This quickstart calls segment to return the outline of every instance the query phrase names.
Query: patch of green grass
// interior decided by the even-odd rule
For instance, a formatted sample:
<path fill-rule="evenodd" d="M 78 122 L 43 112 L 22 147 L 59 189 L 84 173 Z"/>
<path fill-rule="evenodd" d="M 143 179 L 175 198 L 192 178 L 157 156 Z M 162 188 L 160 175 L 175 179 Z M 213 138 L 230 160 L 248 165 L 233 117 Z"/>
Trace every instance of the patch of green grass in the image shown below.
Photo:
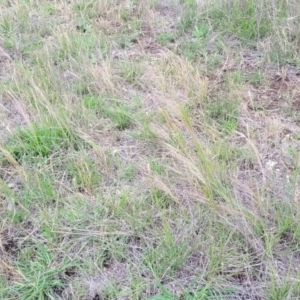
<path fill-rule="evenodd" d="M 177 38 L 177 34 L 176 33 L 168 32 L 161 32 L 163 33 L 159 33 L 156 38 L 159 44 L 160 43 L 162 45 L 168 45 L 169 43 L 173 43 L 175 42 Z"/>
<path fill-rule="evenodd" d="M 206 112 L 209 118 L 210 118 L 217 121 L 220 126 L 220 130 L 224 131 L 225 133 L 229 133 L 229 134 L 233 132 L 237 129 L 237 123 L 239 114 L 238 109 L 238 107 L 235 101 L 226 101 L 220 99 L 219 101 L 213 102 L 208 103 L 206 107 Z"/>
<path fill-rule="evenodd" d="M 173 204 L 173 201 L 171 197 L 163 192 L 162 190 L 157 189 L 151 192 L 151 198 L 153 202 L 158 209 L 161 209 L 169 207 L 172 202 Z"/>
<path fill-rule="evenodd" d="M 247 41 L 248 40 L 257 39 L 262 37 L 266 35 L 271 29 L 269 20 L 265 17 L 267 16 L 264 11 L 263 5 L 259 5 L 257 1 L 240 1 L 234 0 L 227 4 L 221 0 L 210 13 L 210 17 L 213 21 L 219 27 L 225 28 L 229 32 Z"/>
<path fill-rule="evenodd" d="M 64 272 L 69 268 L 75 265 L 68 260 L 70 259 L 64 258 L 61 264 L 57 266 L 55 256 L 57 255 L 46 246 L 41 243 L 31 245 L 26 245 L 21 251 L 19 255 L 19 259 L 15 266 L 21 276 L 20 280 L 11 285 L 8 289 L 10 296 L 17 297 L 22 300 L 33 299 L 31 300 L 39 299 L 44 300 L 49 299 L 53 299 L 57 296 L 56 292 L 63 289 L 65 287 L 64 276 Z"/>
<path fill-rule="evenodd" d="M 297 299 L 300 295 L 300 286 L 298 282 L 291 282 L 287 277 L 282 281 L 278 281 L 278 277 L 277 279 L 275 274 L 275 275 L 271 276 L 271 283 L 270 287 L 267 292 L 267 299 L 274 300 L 287 299 L 291 298 L 292 299 Z"/>
<path fill-rule="evenodd" d="M 57 51 L 53 54 L 58 62 L 74 60 L 78 63 L 86 63 L 87 61 L 95 63 L 100 59 L 104 57 L 109 53 L 111 45 L 109 41 L 106 37 L 99 38 L 94 32 L 90 33 L 84 33 L 77 31 L 78 32 L 73 32 L 66 35 L 61 35 L 58 37 L 59 43 Z"/>
<path fill-rule="evenodd" d="M 132 44 L 132 38 L 127 36 L 128 35 L 123 35 L 119 36 L 116 40 L 116 42 L 121 49 L 125 49 L 131 46 Z"/>
<path fill-rule="evenodd" d="M 83 97 L 82 102 L 85 108 L 92 110 L 96 112 L 99 111 L 101 111 L 101 106 L 102 108 L 103 101 L 102 97 L 99 97 L 87 95 Z"/>
<path fill-rule="evenodd" d="M 87 95 L 90 95 L 91 91 L 89 86 L 86 82 L 82 81 L 78 81 L 78 83 L 77 81 L 75 85 L 74 83 L 74 92 L 79 96 L 83 96 L 85 99 Z"/>
<path fill-rule="evenodd" d="M 225 142 L 224 143 L 220 143 L 216 148 L 212 148 L 213 151 L 218 159 L 219 163 L 226 168 L 227 168 L 233 165 L 239 165 L 243 163 L 247 164 L 245 163 L 251 164 L 251 160 L 253 159 L 250 154 L 243 149 L 236 146 L 234 146 L 230 145 Z"/>
<path fill-rule="evenodd" d="M 72 7 L 74 12 L 78 15 L 87 19 L 90 19 L 98 17 L 102 15 L 101 9 L 101 5 L 95 2 L 77 1 L 74 5 L 72 2 Z M 103 5 L 103 7 L 105 7 L 106 1 L 105 1 Z"/>
<path fill-rule="evenodd" d="M 253 72 L 250 76 L 249 82 L 253 85 L 253 86 L 258 87 L 264 84 L 265 80 L 265 75 L 262 71 L 258 70 L 260 71 Z"/>
<path fill-rule="evenodd" d="M 1 33 L 7 37 L 9 36 L 13 33 L 14 29 L 13 23 L 11 19 L 6 16 L 4 16 L 1 20 L 0 27 Z"/>
<path fill-rule="evenodd" d="M 195 25 L 194 29 L 192 33 L 192 36 L 195 38 L 204 42 L 207 38 L 209 31 L 209 30 L 206 24 L 201 22 L 197 22 Z"/>
<path fill-rule="evenodd" d="M 214 54 L 205 55 L 204 58 L 205 56 L 206 67 L 208 71 L 214 71 L 222 62 L 222 57 L 221 55 L 217 53 L 212 53 Z"/>
<path fill-rule="evenodd" d="M 8 213 L 7 214 L 8 219 L 12 222 L 12 224 L 16 225 L 21 224 L 25 222 L 29 219 L 30 215 L 30 212 L 21 208 L 17 209 Z"/>
<path fill-rule="evenodd" d="M 121 288 L 116 282 L 112 281 L 111 281 L 107 287 L 102 291 L 101 291 L 100 295 L 106 299 L 111 300 L 115 299 L 121 295 L 122 294 L 122 290 Z"/>
<path fill-rule="evenodd" d="M 122 31 L 123 34 L 129 34 L 133 37 L 138 35 L 141 32 L 142 24 L 140 19 L 136 17 L 132 17 L 129 21 L 126 22 L 124 27 Z"/>
<path fill-rule="evenodd" d="M 51 175 L 46 169 L 47 165 L 46 166 L 44 162 L 44 167 L 40 170 L 36 174 L 28 175 L 27 181 L 24 184 L 24 188 L 20 192 L 20 199 L 22 199 L 22 203 L 27 207 L 29 207 L 38 203 L 40 206 L 54 203 L 57 199 L 57 195 L 54 188 L 54 180 Z M 36 165 L 43 164 L 42 160 L 35 159 L 34 162 Z"/>
<path fill-rule="evenodd" d="M 55 4 L 49 4 L 44 7 L 44 11 L 46 15 L 51 16 L 57 11 L 57 8 Z"/>
<path fill-rule="evenodd" d="M 218 299 L 220 300 L 225 299 L 232 294 L 232 292 L 230 288 L 215 288 L 210 286 L 212 285 L 208 285 L 201 288 L 200 288 L 195 291 L 191 291 L 187 290 L 183 292 L 181 296 L 174 295 L 165 289 L 166 288 L 161 287 L 162 291 L 162 295 L 156 296 L 150 299 L 151 300 L 173 300 L 177 299 L 196 300 L 201 299 L 205 300 L 212 299 Z"/>
<path fill-rule="evenodd" d="M 122 131 L 131 127 L 133 123 L 133 120 L 131 115 L 126 106 L 123 105 L 119 103 L 111 108 L 107 107 L 109 106 L 103 106 L 102 111 L 103 115 L 108 118 L 115 124 L 116 128 Z"/>
<path fill-rule="evenodd" d="M 151 161 L 150 162 L 150 167 L 151 171 L 152 171 L 160 175 L 164 174 L 165 172 L 165 170 L 164 166 L 163 166 L 158 162 L 154 160 L 153 160 Z"/>
<path fill-rule="evenodd" d="M 10 139 L 9 144 L 5 149 L 14 156 L 16 160 L 22 160 L 22 158 L 31 157 L 42 156 L 46 157 L 61 149 L 70 147 L 75 138 L 70 133 L 70 132 L 58 127 L 54 127 L 49 124 L 49 126 L 45 125 L 40 126 L 36 125 L 32 125 L 26 129 L 18 129 L 15 133 Z"/>
<path fill-rule="evenodd" d="M 134 85 L 138 85 L 136 86 L 142 85 L 142 81 L 141 78 L 143 74 L 143 70 L 141 66 L 138 63 L 134 62 L 130 62 L 126 63 L 121 66 L 121 72 L 120 74 L 123 79 L 128 83 Z"/>
<path fill-rule="evenodd" d="M 5 279 L 1 274 L 0 279 L 0 297 L 3 299 L 7 299 L 9 297 L 9 293 L 6 280 Z"/>
<path fill-rule="evenodd" d="M 80 22 L 79 20 L 76 26 L 77 31 L 84 33 L 87 33 L 92 31 L 92 25 L 88 22 L 85 20 L 81 20 Z"/>
<path fill-rule="evenodd" d="M 197 2 L 194 0 L 183 0 L 184 7 L 184 11 L 177 26 L 179 27 L 177 28 L 183 32 L 186 32 L 192 28 L 197 20 Z"/>
<path fill-rule="evenodd" d="M 107 212 L 104 206 L 101 201 L 104 200 L 99 196 L 100 200 L 93 202 L 86 199 L 87 197 L 83 194 L 76 192 L 76 194 L 68 199 L 68 202 L 61 207 L 57 213 L 56 221 L 55 225 L 59 228 L 59 226 L 63 226 L 67 225 L 67 228 L 73 228 L 76 234 L 76 230 L 80 232 L 82 230 L 84 231 L 87 227 L 95 222 L 102 220 L 107 216 Z M 74 241 L 76 244 L 76 239 Z"/>
<path fill-rule="evenodd" d="M 227 74 L 226 78 L 226 82 L 228 86 L 233 85 L 237 86 L 245 82 L 244 74 L 245 73 L 241 70 L 233 72 Z"/>
<path fill-rule="evenodd" d="M 243 1 L 235 0 L 233 1 L 211 1 L 206 7 L 207 9 L 202 16 L 216 29 L 228 33 L 237 37 L 244 42 L 256 46 L 256 41 L 262 41 L 268 48 L 265 54 L 274 62 L 279 63 L 280 65 L 297 60 L 295 45 L 295 41 L 299 41 L 299 37 L 295 23 L 287 21 L 299 9 L 293 3 L 289 3 L 284 1 L 276 0 L 272 2 L 264 0 L 260 1 L 253 0 L 249 1 Z M 268 43 L 262 40 L 267 37 Z"/>
<path fill-rule="evenodd" d="M 136 176 L 138 171 L 136 166 L 134 165 L 127 165 L 129 166 L 125 167 L 120 176 L 120 179 L 123 179 L 128 181 L 132 181 L 135 177 Z"/>
<path fill-rule="evenodd" d="M 176 245 L 175 241 L 171 241 L 169 245 L 163 244 L 157 245 L 157 247 L 148 250 L 144 257 L 144 262 L 147 266 L 155 278 L 161 280 L 165 277 L 173 276 L 175 271 L 180 269 L 184 263 L 190 252 L 188 245 L 184 244 Z"/>
<path fill-rule="evenodd" d="M 60 236 L 57 232 L 56 233 L 50 225 L 45 223 L 41 228 L 41 236 L 45 238 L 45 239 L 51 243 L 56 244 L 58 244 L 60 241 L 61 243 Z"/>
<path fill-rule="evenodd" d="M 181 49 L 181 50 L 184 54 L 189 60 L 193 60 L 198 57 L 202 55 L 203 51 L 203 42 L 200 40 L 195 39 L 193 40 L 189 40 L 182 44 Z"/>
<path fill-rule="evenodd" d="M 167 289 L 162 286 L 160 286 L 160 287 L 162 291 L 162 293 L 161 294 L 151 298 L 148 300 L 173 300 L 174 298 L 172 294 L 173 293 L 170 293 Z"/>
<path fill-rule="evenodd" d="M 206 52 L 205 48 L 207 44 L 207 39 L 209 30 L 206 24 L 202 22 L 199 22 L 195 21 L 195 25 L 194 25 L 192 33 L 190 37 L 188 36 L 182 44 L 181 43 L 180 49 L 189 60 L 193 60 L 197 57 L 199 57 L 204 56 Z"/>

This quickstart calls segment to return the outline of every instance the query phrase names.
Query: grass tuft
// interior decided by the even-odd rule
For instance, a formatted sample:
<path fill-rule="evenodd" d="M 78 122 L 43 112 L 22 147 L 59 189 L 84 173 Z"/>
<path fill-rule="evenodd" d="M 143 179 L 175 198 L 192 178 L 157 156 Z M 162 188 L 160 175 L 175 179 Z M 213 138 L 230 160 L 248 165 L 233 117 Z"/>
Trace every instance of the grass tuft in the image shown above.
<path fill-rule="evenodd" d="M 46 157 L 63 148 L 69 147 L 73 141 L 73 138 L 69 134 L 69 133 L 58 127 L 44 126 L 40 127 L 36 125 L 34 125 L 27 129 L 18 129 L 14 135 L 10 140 L 9 145 L 6 149 L 16 160 L 20 160 L 28 156 L 31 157 L 42 156 Z"/>

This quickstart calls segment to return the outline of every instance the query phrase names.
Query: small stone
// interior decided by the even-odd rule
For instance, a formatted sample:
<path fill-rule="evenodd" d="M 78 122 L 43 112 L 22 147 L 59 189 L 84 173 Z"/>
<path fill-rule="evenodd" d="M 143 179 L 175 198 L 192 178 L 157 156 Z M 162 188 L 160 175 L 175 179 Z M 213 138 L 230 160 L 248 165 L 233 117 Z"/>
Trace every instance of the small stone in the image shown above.
<path fill-rule="evenodd" d="M 269 171 L 273 170 L 274 166 L 278 164 L 276 163 L 278 162 L 274 161 L 269 160 L 268 162 L 267 160 L 266 167 Z"/>

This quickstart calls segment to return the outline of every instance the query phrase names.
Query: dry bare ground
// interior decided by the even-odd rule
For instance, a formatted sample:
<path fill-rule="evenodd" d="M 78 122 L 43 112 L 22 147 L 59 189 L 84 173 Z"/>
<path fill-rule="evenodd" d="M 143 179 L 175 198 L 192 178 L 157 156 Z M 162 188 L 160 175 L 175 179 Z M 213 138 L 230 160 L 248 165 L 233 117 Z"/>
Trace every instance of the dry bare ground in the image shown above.
<path fill-rule="evenodd" d="M 300 299 L 299 147 L 300 93 L 300 8 L 297 1 L 279 0 L 219 0 L 203 1 L 191 0 L 107 0 L 95 1 L 1 0 L 0 6 L 0 299 L 80 299 L 85 300 L 114 299 L 151 299 L 156 300 L 195 299 Z"/>

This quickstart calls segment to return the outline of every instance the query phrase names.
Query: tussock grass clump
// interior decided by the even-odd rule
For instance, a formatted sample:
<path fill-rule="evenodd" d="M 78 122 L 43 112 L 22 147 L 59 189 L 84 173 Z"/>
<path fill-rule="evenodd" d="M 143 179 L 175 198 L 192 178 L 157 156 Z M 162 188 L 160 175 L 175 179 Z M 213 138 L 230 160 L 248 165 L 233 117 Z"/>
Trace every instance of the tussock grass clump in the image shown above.
<path fill-rule="evenodd" d="M 66 148 L 71 145 L 72 141 L 71 135 L 67 132 L 60 128 L 48 126 L 41 127 L 34 125 L 27 129 L 18 129 L 14 135 L 9 142 L 9 146 L 6 149 L 9 153 L 13 155 L 16 160 L 20 160 L 22 157 L 29 156 L 47 156 L 51 155 L 51 152 L 57 151 L 65 147 Z"/>

